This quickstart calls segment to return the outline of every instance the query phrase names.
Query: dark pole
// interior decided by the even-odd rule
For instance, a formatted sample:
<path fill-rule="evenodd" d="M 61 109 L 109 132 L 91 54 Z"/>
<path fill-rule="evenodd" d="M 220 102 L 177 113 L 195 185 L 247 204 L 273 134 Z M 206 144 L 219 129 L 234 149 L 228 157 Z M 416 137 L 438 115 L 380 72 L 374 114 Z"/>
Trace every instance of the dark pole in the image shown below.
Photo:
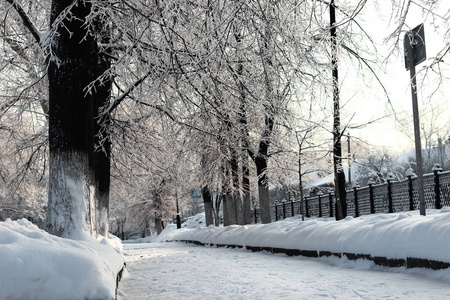
<path fill-rule="evenodd" d="M 439 172 L 442 171 L 441 165 L 436 163 L 432 169 L 432 170 L 434 174 L 434 180 L 435 186 L 434 190 L 435 194 L 435 208 L 437 209 L 441 209 L 442 207 L 440 197 L 440 183 Z"/>
<path fill-rule="evenodd" d="M 302 217 L 302 221 L 304 221 L 304 217 L 305 217 L 303 209 L 303 199 L 304 201 L 302 182 L 302 171 L 301 164 L 302 166 L 301 155 L 301 150 L 302 152 L 301 144 L 299 144 L 298 163 L 299 182 L 299 186 L 300 202 L 300 213 Z"/>
<path fill-rule="evenodd" d="M 350 134 L 348 131 L 347 135 L 347 139 L 348 153 L 348 180 L 349 186 L 352 186 L 351 171 L 351 147 Z"/>
<path fill-rule="evenodd" d="M 337 55 L 337 37 L 335 23 L 336 25 L 335 7 L 334 0 L 331 0 L 329 5 L 330 9 L 330 26 L 331 44 L 333 91 L 333 114 L 334 118 L 333 127 L 333 153 L 334 173 L 336 208 L 336 219 L 340 220 L 346 217 L 347 210 L 345 184 L 345 176 L 342 169 L 342 149 L 341 142 L 340 119 L 339 89 Z"/>
<path fill-rule="evenodd" d="M 329 216 L 332 217 L 333 217 L 333 202 L 332 193 L 332 189 L 330 189 L 329 192 L 329 214 L 330 212 Z"/>
<path fill-rule="evenodd" d="M 371 214 L 375 214 L 375 205 L 374 196 L 373 185 L 373 181 L 371 178 L 368 183 L 369 187 L 370 203 Z"/>
<path fill-rule="evenodd" d="M 181 227 L 181 220 L 179 212 L 179 207 L 178 198 L 176 194 L 176 209 L 177 213 L 176 215 L 177 229 L 180 229 Z"/>
<path fill-rule="evenodd" d="M 354 199 L 355 213 L 355 217 L 359 217 L 359 209 L 358 196 L 357 189 L 359 186 L 356 182 L 354 186 L 353 185 L 354 193 Z"/>
<path fill-rule="evenodd" d="M 294 217 L 295 214 L 294 209 L 294 198 L 291 198 L 291 217 Z"/>
<path fill-rule="evenodd" d="M 392 182 L 393 178 L 388 176 L 387 180 L 387 184 L 388 200 L 388 211 L 389 213 L 393 213 L 393 204 L 392 187 Z"/>
<path fill-rule="evenodd" d="M 410 69 L 411 87 L 412 98 L 414 130 L 415 144 L 416 159 L 417 169 L 418 191 L 419 200 L 420 215 L 426 216 L 426 212 L 424 190 L 424 186 L 423 171 L 422 160 L 421 141 L 419 115 L 418 107 L 417 90 L 416 76 L 414 60 L 414 48 L 410 43 L 410 51 L 408 51 L 409 59 L 411 63 Z"/>
<path fill-rule="evenodd" d="M 322 193 L 318 193 L 318 202 L 319 208 L 318 206 L 319 210 L 319 218 L 323 217 L 322 216 L 322 197 L 321 199 Z"/>
<path fill-rule="evenodd" d="M 304 200 L 305 206 L 305 213 L 307 218 L 310 218 L 308 203 L 308 197 L 305 196 Z"/>
<path fill-rule="evenodd" d="M 407 176 L 408 180 L 408 194 L 409 198 L 410 210 L 413 211 L 414 209 L 413 191 L 412 179 L 412 175 L 408 175 L 410 176 Z"/>
<path fill-rule="evenodd" d="M 275 221 L 278 221 L 278 212 L 277 203 L 276 201 L 274 205 L 275 209 Z"/>

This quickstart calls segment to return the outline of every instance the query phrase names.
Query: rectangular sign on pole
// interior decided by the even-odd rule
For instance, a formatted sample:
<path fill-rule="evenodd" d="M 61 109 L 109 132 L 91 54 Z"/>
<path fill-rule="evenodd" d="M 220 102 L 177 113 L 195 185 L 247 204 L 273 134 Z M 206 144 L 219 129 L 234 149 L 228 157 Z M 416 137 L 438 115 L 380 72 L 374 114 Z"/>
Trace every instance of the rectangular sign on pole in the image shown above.
<path fill-rule="evenodd" d="M 421 62 L 425 61 L 426 57 L 425 37 L 424 30 L 424 25 L 420 24 L 410 31 L 407 32 L 404 37 L 404 50 L 405 66 L 406 70 L 410 69 L 412 65 L 416 66 Z M 409 56 L 411 51 L 413 55 L 413 59 Z"/>
<path fill-rule="evenodd" d="M 424 36 L 424 30 L 423 23 L 405 34 L 404 40 L 405 64 L 406 69 L 410 71 L 411 86 L 413 117 L 414 128 L 415 146 L 417 170 L 418 192 L 420 214 L 424 216 L 426 215 L 426 208 L 424 190 L 421 142 L 419 114 L 417 95 L 417 87 L 415 66 L 426 59 L 425 43 Z"/>

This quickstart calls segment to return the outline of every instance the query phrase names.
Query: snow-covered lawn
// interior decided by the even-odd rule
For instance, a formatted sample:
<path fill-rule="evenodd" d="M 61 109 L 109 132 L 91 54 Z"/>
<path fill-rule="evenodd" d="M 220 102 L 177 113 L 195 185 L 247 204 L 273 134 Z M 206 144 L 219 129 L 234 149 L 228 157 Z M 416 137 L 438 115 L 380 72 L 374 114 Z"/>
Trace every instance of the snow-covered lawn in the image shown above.
<path fill-rule="evenodd" d="M 15 221 L 8 220 L 0 223 L 0 300 L 15 299 L 27 300 L 38 299 L 47 300 L 74 299 L 115 299 L 116 275 L 123 266 L 124 258 L 122 253 L 120 240 L 115 238 L 96 240 L 88 237 L 81 240 L 73 240 L 60 238 L 49 234 L 26 220 L 26 219 Z"/>

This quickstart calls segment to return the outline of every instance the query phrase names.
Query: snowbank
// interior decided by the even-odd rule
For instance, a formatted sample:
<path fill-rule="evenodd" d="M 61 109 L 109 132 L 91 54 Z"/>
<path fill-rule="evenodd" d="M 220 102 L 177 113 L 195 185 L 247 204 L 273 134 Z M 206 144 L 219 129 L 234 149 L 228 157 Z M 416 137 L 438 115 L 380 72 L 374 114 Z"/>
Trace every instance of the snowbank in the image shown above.
<path fill-rule="evenodd" d="M 15 221 L 8 220 L 0 223 L 0 280 L 1 284 L 0 299 L 115 299 L 116 277 L 123 266 L 124 260 L 121 250 L 121 241 L 114 238 L 97 240 L 91 238 L 83 240 L 70 240 L 50 235 L 25 219 Z"/>
<path fill-rule="evenodd" d="M 218 244 L 267 247 L 321 251 L 329 251 L 335 253 L 351 253 L 369 255 L 373 257 L 385 257 L 389 259 L 404 259 L 408 257 L 439 261 L 450 263 L 450 208 L 444 208 L 440 210 L 427 210 L 427 216 L 420 216 L 418 211 L 387 214 L 364 215 L 358 218 L 348 217 L 344 220 L 338 222 L 331 218 L 314 218 L 301 221 L 301 217 L 295 217 L 265 225 L 260 224 L 244 226 L 230 226 L 223 228 L 212 227 L 184 228 L 177 230 L 175 226 L 166 228 L 160 236 L 158 241 L 185 240 L 196 241 L 207 244 Z"/>
<path fill-rule="evenodd" d="M 159 235 L 153 234 L 144 238 L 132 239 L 123 241 L 123 244 L 146 243 L 159 242 L 169 240 L 171 235 L 173 231 L 177 229 L 176 224 L 168 224 L 166 227 Z M 203 212 L 190 217 L 183 223 L 181 225 L 182 228 L 194 229 L 196 228 L 205 227 L 205 213 Z M 168 235 L 169 239 L 166 238 Z"/>

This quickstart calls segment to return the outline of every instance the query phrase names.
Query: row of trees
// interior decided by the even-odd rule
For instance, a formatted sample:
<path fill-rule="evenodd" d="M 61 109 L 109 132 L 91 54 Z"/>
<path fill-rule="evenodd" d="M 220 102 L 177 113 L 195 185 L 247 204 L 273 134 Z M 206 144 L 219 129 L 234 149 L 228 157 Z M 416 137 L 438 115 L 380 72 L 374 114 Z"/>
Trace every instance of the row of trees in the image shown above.
<path fill-rule="evenodd" d="M 332 143 L 330 139 L 332 107 L 325 99 L 333 97 L 332 86 L 328 12 L 330 4 L 323 1 L 239 1 L 153 1 L 71 0 L 60 1 L 2 0 L 2 24 L 0 84 L 2 89 L 1 116 L 1 133 L 9 143 L 3 144 L 5 151 L 17 154 L 9 162 L 17 170 L 3 176 L 5 182 L 23 183 L 30 179 L 39 184 L 48 181 L 47 230 L 64 237 L 76 237 L 85 233 L 107 235 L 110 201 L 117 214 L 134 207 L 138 213 L 151 214 L 158 223 L 172 211 L 176 199 L 183 199 L 192 185 L 201 187 L 209 224 L 213 222 L 212 199 L 221 199 L 225 225 L 250 223 L 251 184 L 256 184 L 262 223 L 270 222 L 269 179 L 278 171 L 288 177 L 318 169 L 318 157 L 329 158 Z M 356 35 L 365 36 L 356 19 L 366 2 L 362 2 L 335 5 L 338 12 L 336 41 L 341 57 L 352 57 L 363 65 L 368 65 L 362 58 L 365 49 Z M 287 158 L 295 160 L 300 168 L 292 172 L 292 164 L 286 163 Z"/>

